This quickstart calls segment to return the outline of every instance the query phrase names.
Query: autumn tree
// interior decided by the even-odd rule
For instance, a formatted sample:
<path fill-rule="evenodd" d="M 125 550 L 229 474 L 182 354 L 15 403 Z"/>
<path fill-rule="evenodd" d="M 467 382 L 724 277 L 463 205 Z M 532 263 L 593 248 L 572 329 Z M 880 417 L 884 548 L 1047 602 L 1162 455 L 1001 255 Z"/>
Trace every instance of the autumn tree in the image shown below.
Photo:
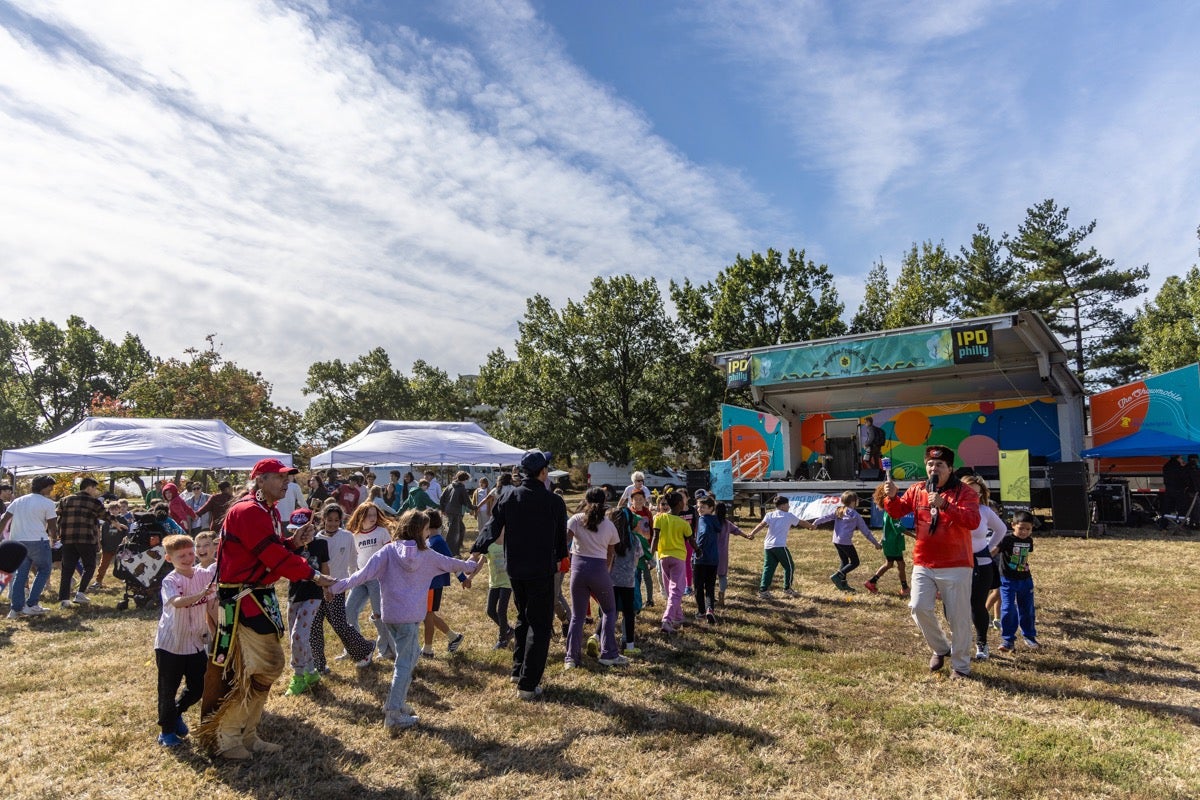
<path fill-rule="evenodd" d="M 168 359 L 160 361 L 146 374 L 135 382 L 118 397 L 120 412 L 130 416 L 150 418 L 195 419 L 220 419 L 238 432 L 255 442 L 279 451 L 295 453 L 299 445 L 298 436 L 303 418 L 295 411 L 271 403 L 272 386 L 260 373 L 249 371 L 223 358 L 214 342 L 216 335 L 209 335 L 207 348 L 203 350 L 192 348 L 185 350 L 186 359 Z"/>

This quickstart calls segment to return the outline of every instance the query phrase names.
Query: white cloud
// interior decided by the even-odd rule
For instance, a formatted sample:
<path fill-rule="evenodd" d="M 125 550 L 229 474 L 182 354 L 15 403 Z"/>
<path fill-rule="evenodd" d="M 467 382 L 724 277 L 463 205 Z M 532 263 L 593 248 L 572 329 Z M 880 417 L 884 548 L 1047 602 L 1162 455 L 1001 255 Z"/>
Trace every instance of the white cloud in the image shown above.
<path fill-rule="evenodd" d="M 73 3 L 18 2 L 28 19 L 0 28 L 0 164 L 6 183 L 0 198 L 0 242 L 12 275 L 0 300 L 0 318 L 79 314 L 112 338 L 132 329 L 157 355 L 176 355 L 216 331 L 228 357 L 274 381 L 277 400 L 300 406 L 304 371 L 314 359 L 352 358 L 382 343 L 403 369 L 420 357 L 451 371 L 473 371 L 490 349 L 510 344 L 527 296 L 540 291 L 558 300 L 581 294 L 592 275 L 625 272 L 713 272 L 738 247 L 746 229 L 724 189 L 728 175 L 695 166 L 656 135 L 641 114 L 569 63 L 555 37 L 524 3 L 463 8 L 461 20 L 488 42 L 483 53 L 400 29 L 368 42 L 357 27 L 318 4 L 301 9 L 264 2 Z"/>

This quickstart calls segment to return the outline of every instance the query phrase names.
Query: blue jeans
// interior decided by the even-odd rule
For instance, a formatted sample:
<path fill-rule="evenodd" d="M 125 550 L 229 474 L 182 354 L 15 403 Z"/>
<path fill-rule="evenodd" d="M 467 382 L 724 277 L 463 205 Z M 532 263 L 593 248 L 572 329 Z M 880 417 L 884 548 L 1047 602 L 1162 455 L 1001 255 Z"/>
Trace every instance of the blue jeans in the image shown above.
<path fill-rule="evenodd" d="M 371 580 L 352 588 L 346 596 L 346 612 L 347 620 L 354 629 L 361 632 L 360 621 L 360 615 L 369 599 L 373 614 L 378 618 L 380 614 L 380 586 L 378 580 Z M 394 647 L 387 629 L 383 624 L 381 620 L 377 619 L 375 626 L 378 634 L 377 651 L 381 656 L 386 656 L 394 652 Z"/>
<path fill-rule="evenodd" d="M 27 550 L 26 557 L 15 572 L 11 590 L 11 610 L 19 612 L 27 606 L 38 605 L 41 594 L 49 579 L 52 566 L 52 552 L 48 539 L 38 541 L 22 541 Z M 35 567 L 38 569 L 27 599 L 26 586 L 30 569 Z"/>
<path fill-rule="evenodd" d="M 1021 579 L 1010 579 L 1002 575 L 1000 588 L 1001 604 L 1001 636 L 1004 644 L 1012 646 L 1015 641 L 1016 632 L 1019 626 L 1024 637 L 1036 642 L 1036 634 L 1034 600 L 1034 585 L 1032 577 Z"/>
<path fill-rule="evenodd" d="M 408 623 L 394 624 L 380 621 L 380 626 L 393 641 L 396 651 L 396 657 L 392 681 L 388 696 L 384 706 L 385 716 L 385 724 L 395 724 L 407 719 L 408 715 L 403 711 L 415 666 L 419 657 L 420 647 L 420 623 Z"/>

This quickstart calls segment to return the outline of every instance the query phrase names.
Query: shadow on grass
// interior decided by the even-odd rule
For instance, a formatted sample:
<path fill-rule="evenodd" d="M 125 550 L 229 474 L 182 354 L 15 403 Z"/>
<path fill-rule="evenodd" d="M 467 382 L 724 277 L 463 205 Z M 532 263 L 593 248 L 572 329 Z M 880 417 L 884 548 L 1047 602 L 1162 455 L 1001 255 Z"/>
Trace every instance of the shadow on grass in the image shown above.
<path fill-rule="evenodd" d="M 742 740 L 752 747 L 774 744 L 776 737 L 762 729 L 726 719 L 707 713 L 695 705 L 675 700 L 666 700 L 667 709 L 653 706 L 623 703 L 604 693 L 583 687 L 556 686 L 546 696 L 545 701 L 585 707 L 606 715 L 610 720 L 610 727 L 595 732 L 625 736 L 650 732 L 673 733 L 682 737 L 699 738 L 714 735 L 727 735 Z M 703 689 L 714 690 L 713 684 L 709 683 Z"/>
<path fill-rule="evenodd" d="M 1106 702 L 1121 708 L 1135 710 L 1158 716 L 1179 719 L 1200 727 L 1200 710 L 1193 706 L 1179 705 L 1131 698 L 1095 691 L 1068 688 L 1060 685 L 1047 686 L 1020 679 L 1020 674 L 1012 672 L 989 676 L 987 686 L 1001 689 L 1016 694 L 1026 694 L 1050 700 L 1070 699 Z"/>
<path fill-rule="evenodd" d="M 422 798 L 448 796 L 451 792 L 423 784 L 422 776 L 418 774 L 415 787 L 396 787 L 378 788 L 366 786 L 347 773 L 368 763 L 377 753 L 369 755 L 347 747 L 339 738 L 322 733 L 318 727 L 304 720 L 282 717 L 265 712 L 258 730 L 263 737 L 285 747 L 281 753 L 257 755 L 247 762 L 229 762 L 211 759 L 196 746 L 164 749 L 164 753 L 174 757 L 182 767 L 191 769 L 199 780 L 217 780 L 239 794 L 259 798 L 302 797 L 352 797 L 356 800 L 372 800 Z M 386 736 L 380 728 L 380 737 Z"/>
<path fill-rule="evenodd" d="M 537 745 L 517 745 L 480 735 L 460 725 L 422 725 L 413 734 L 440 738 L 459 755 L 471 759 L 475 764 L 475 772 L 464 777 L 469 780 L 485 779 L 513 773 L 520 773 L 538 777 L 553 778 L 565 781 L 581 778 L 589 774 L 590 770 L 568 762 L 564 754 L 583 731 L 568 730 L 552 740 Z"/>

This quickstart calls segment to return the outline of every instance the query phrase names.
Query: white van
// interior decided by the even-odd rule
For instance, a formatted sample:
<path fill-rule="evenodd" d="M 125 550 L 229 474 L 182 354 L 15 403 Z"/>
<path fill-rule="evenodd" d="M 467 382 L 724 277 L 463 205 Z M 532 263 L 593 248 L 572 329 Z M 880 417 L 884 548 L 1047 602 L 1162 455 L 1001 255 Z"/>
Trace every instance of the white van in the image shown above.
<path fill-rule="evenodd" d="M 636 470 L 631 464 L 616 465 L 605 462 L 590 462 L 588 466 L 587 487 L 610 486 L 610 496 L 619 497 L 624 488 L 631 483 L 630 475 Z M 660 470 L 641 470 L 645 477 L 646 488 L 660 490 L 667 486 L 677 489 L 686 489 L 686 475 L 670 469 Z"/>

